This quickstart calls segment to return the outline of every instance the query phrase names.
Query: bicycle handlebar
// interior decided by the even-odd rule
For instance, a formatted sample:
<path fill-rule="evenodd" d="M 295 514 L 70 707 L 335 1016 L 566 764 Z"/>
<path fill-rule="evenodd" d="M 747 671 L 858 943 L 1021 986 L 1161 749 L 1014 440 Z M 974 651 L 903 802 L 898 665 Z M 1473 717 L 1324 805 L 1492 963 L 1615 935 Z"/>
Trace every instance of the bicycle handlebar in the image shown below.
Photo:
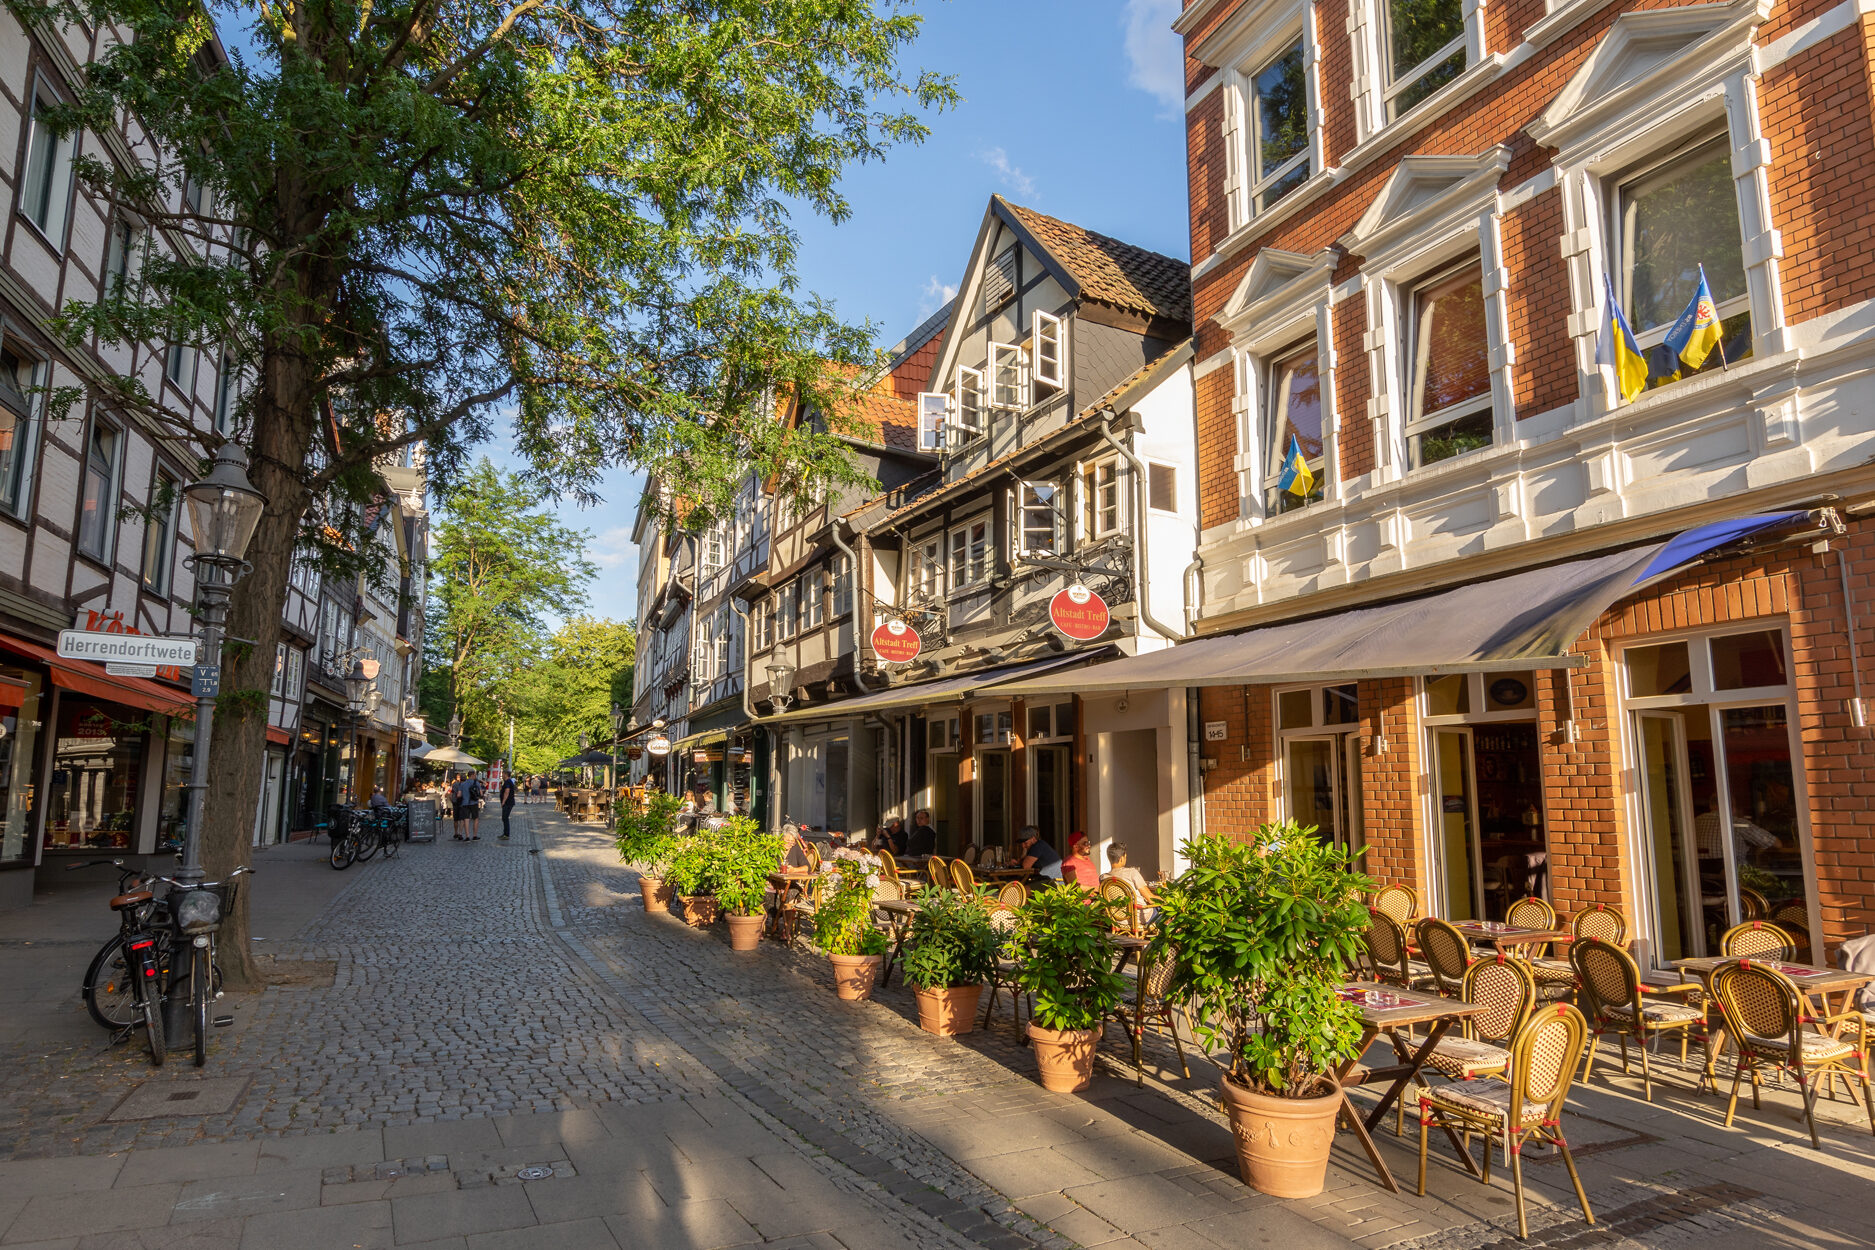
<path fill-rule="evenodd" d="M 255 874 L 256 870 L 249 866 L 238 866 L 224 881 L 203 881 L 192 883 L 184 883 L 173 878 L 157 875 L 150 876 L 145 880 L 164 883 L 174 888 L 187 890 L 205 888 L 214 888 L 228 883 L 238 876 Z"/>

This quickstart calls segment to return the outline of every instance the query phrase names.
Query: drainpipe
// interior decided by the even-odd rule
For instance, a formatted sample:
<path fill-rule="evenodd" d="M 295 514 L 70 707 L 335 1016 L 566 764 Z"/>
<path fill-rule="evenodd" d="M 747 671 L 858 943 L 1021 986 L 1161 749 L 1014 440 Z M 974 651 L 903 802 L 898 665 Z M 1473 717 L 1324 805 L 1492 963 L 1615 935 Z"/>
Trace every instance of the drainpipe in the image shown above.
<path fill-rule="evenodd" d="M 731 605 L 741 622 L 744 644 L 744 662 L 741 686 L 741 701 L 743 710 L 750 723 L 758 719 L 752 703 L 751 693 L 750 664 L 753 657 L 746 604 L 739 596 L 733 594 L 729 596 Z M 769 737 L 770 747 L 769 753 L 771 770 L 777 747 L 777 735 L 771 726 L 765 729 Z M 775 799 L 775 792 L 772 784 L 766 784 L 764 796 L 772 807 Z M 769 826 L 774 827 L 776 821 L 771 810 Z M 754 774 L 752 758 L 750 763 L 752 791 Z"/>
<path fill-rule="evenodd" d="M 1137 532 L 1134 544 L 1134 559 L 1137 591 L 1136 596 L 1140 619 L 1157 632 L 1171 640 L 1182 640 L 1187 636 L 1185 631 L 1171 628 L 1155 618 L 1150 608 L 1148 548 L 1147 476 L 1145 466 L 1129 448 L 1114 435 L 1113 424 L 1121 417 L 1109 408 L 1099 428 L 1103 439 L 1128 463 L 1133 483 L 1133 498 Z"/>
<path fill-rule="evenodd" d="M 859 609 L 862 572 L 856 552 L 841 535 L 842 519 L 835 519 L 830 532 L 834 546 L 848 559 L 851 581 L 851 609 L 849 613 L 849 623 L 853 640 L 852 678 L 860 693 L 869 693 L 871 689 L 866 683 L 860 671 L 862 656 L 860 633 Z"/>

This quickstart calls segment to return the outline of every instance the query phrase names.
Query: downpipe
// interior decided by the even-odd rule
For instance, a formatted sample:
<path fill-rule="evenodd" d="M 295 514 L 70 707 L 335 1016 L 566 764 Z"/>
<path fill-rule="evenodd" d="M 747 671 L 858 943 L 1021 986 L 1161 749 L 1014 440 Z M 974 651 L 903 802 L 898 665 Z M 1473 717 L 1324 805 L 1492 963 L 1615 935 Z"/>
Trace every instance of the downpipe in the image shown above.
<path fill-rule="evenodd" d="M 849 626 L 852 637 L 852 655 L 851 676 L 860 693 L 870 693 L 871 689 L 861 674 L 862 652 L 861 648 L 859 610 L 860 601 L 861 575 L 857 554 L 840 532 L 845 522 L 841 519 L 834 519 L 830 533 L 834 546 L 847 558 L 852 595 L 852 601 L 849 616 Z"/>
<path fill-rule="evenodd" d="M 1156 618 L 1151 610 L 1150 595 L 1148 540 L 1149 520 L 1146 495 L 1147 476 L 1145 466 L 1138 458 L 1113 432 L 1113 423 L 1122 418 L 1109 408 L 1099 427 L 1102 438 L 1128 465 L 1132 482 L 1133 516 L 1135 521 L 1134 568 L 1136 583 L 1136 600 L 1140 619 L 1160 635 L 1172 641 L 1180 641 L 1188 636 L 1185 631 L 1168 626 Z"/>

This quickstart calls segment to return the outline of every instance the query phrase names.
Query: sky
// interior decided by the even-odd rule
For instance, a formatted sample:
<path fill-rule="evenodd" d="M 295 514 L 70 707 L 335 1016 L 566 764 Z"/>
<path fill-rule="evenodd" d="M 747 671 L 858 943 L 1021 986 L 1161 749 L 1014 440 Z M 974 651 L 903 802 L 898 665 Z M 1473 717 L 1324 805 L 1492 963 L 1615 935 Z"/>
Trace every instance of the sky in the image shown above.
<path fill-rule="evenodd" d="M 920 68 L 954 76 L 963 101 L 957 108 L 926 117 L 932 133 L 921 146 L 892 149 L 883 162 L 854 168 L 842 184 L 853 214 L 838 226 L 818 217 L 799 216 L 801 286 L 831 298 L 843 319 L 875 322 L 878 345 L 892 346 L 954 293 L 991 194 L 1180 259 L 1189 255 L 1180 41 L 1169 29 L 1180 0 L 920 0 L 910 8 L 924 17 L 922 36 L 901 60 L 909 78 Z M 591 590 L 591 614 L 624 620 L 636 616 L 637 556 L 630 534 L 641 483 L 640 475 L 619 471 L 607 476 L 599 507 L 562 506 L 560 520 L 593 536 L 589 555 L 601 572 Z"/>

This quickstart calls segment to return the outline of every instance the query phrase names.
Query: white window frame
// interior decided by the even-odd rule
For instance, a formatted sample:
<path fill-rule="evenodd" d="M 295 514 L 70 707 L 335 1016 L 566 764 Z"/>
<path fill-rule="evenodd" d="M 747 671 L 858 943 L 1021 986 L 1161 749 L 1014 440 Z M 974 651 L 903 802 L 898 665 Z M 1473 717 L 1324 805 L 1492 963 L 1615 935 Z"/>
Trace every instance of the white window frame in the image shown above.
<path fill-rule="evenodd" d="M 1117 456 L 1108 456 L 1087 462 L 1081 467 L 1081 477 L 1085 494 L 1082 520 L 1083 536 L 1087 541 L 1099 541 L 1124 531 L 1128 522 L 1125 485 L 1125 470 Z M 1113 497 L 1111 505 L 1103 502 L 1102 495 L 1111 490 Z M 1104 518 L 1111 511 L 1112 523 L 1106 524 Z M 1103 474 L 1109 479 L 1102 482 Z"/>
<path fill-rule="evenodd" d="M 954 527 L 949 531 L 948 550 L 948 579 L 952 593 L 973 588 L 988 581 L 990 574 L 990 518 L 985 512 Z"/>
<path fill-rule="evenodd" d="M 1071 699 L 1049 704 L 1029 704 L 1026 709 L 1029 723 L 1025 730 L 1025 743 L 1052 743 L 1073 741 L 1073 733 L 1060 733 L 1060 711 L 1064 708 L 1069 709 L 1071 717 L 1074 703 Z M 1045 734 L 1033 734 L 1036 713 L 1047 713 L 1050 731 Z"/>
<path fill-rule="evenodd" d="M 817 569 L 801 580 L 800 587 L 806 596 L 806 615 L 804 630 L 820 629 L 824 625 L 827 584 L 827 572 L 823 569 Z"/>
<path fill-rule="evenodd" d="M 774 592 L 774 607 L 779 641 L 788 641 L 796 636 L 796 600 L 797 594 L 796 583 L 790 582 Z"/>
<path fill-rule="evenodd" d="M 1260 388 L 1259 410 L 1256 416 L 1260 435 L 1258 444 L 1262 449 L 1259 493 L 1265 512 L 1272 516 L 1301 510 L 1332 497 L 1333 479 L 1329 473 L 1331 441 L 1329 414 L 1326 409 L 1328 394 L 1324 356 L 1318 337 L 1312 337 L 1272 354 L 1263 365 L 1263 384 Z M 1286 511 L 1279 508 L 1280 481 L 1283 469 L 1280 457 L 1287 450 L 1278 445 L 1276 400 L 1281 369 L 1306 355 L 1314 355 L 1324 398 L 1322 454 L 1307 462 L 1324 489 L 1323 500 L 1302 502 Z"/>
<path fill-rule="evenodd" d="M 59 254 L 65 249 L 74 181 L 75 136 L 53 131 L 41 121 L 40 109 L 66 103 L 56 88 L 43 73 L 35 75 L 26 119 L 28 130 L 25 165 L 19 172 L 18 214 Z"/>
<path fill-rule="evenodd" d="M 1486 314 L 1487 339 L 1484 348 L 1488 368 L 1492 349 L 1490 297 L 1481 258 L 1467 258 L 1437 268 L 1400 287 L 1400 323 L 1406 331 L 1405 349 L 1402 354 L 1405 371 L 1398 380 L 1401 389 L 1406 460 L 1409 471 L 1431 466 L 1416 465 L 1415 441 L 1475 414 L 1493 409 L 1494 389 L 1488 385 L 1482 393 L 1432 413 L 1417 413 L 1414 408 L 1416 382 L 1420 373 L 1426 341 L 1420 333 L 1418 303 L 1421 293 L 1477 268 Z M 1497 445 L 1502 435 L 1494 418 L 1492 447 Z"/>
<path fill-rule="evenodd" d="M 959 716 L 955 714 L 927 718 L 927 750 L 932 753 L 957 754 L 961 746 Z"/>
<path fill-rule="evenodd" d="M 149 593 L 160 596 L 167 594 L 171 586 L 182 483 L 180 478 L 159 467 L 153 475 L 150 496 L 150 511 L 145 521 L 146 529 L 140 585 Z M 295 581 L 300 565 L 296 558 L 290 572 L 290 581 Z M 160 506 L 166 482 L 170 488 L 167 505 Z"/>
<path fill-rule="evenodd" d="M 953 423 L 951 428 L 957 429 L 964 440 L 975 438 L 987 429 L 987 410 L 983 371 L 975 368 L 958 367 L 953 382 Z"/>
<path fill-rule="evenodd" d="M 1413 68 L 1404 79 L 1393 74 L 1390 36 L 1391 8 L 1388 0 L 1351 0 L 1349 20 L 1357 142 L 1365 144 L 1406 119 L 1428 119 L 1500 72 L 1508 54 L 1486 54 L 1486 4 L 1473 0 L 1462 0 L 1462 34 Z M 1454 53 L 1462 42 L 1465 62 L 1453 79 L 1415 104 L 1395 114 L 1391 103 Z"/>
<path fill-rule="evenodd" d="M 1020 345 L 990 341 L 984 372 L 989 384 L 989 409 L 1005 411 L 1021 411 L 1029 406 L 1029 392 L 1026 354 Z"/>
<path fill-rule="evenodd" d="M 714 678 L 719 679 L 729 675 L 731 671 L 730 664 L 733 629 L 729 606 L 725 603 L 718 608 L 715 614 L 716 619 L 712 630 Z"/>
<path fill-rule="evenodd" d="M 1393 121 L 1410 109 L 1395 113 L 1394 100 L 1412 88 L 1435 69 L 1445 64 L 1462 51 L 1466 52 L 1465 63 L 1459 70 L 1460 75 L 1470 66 L 1468 20 L 1464 0 L 1451 0 L 1461 8 L 1461 28 L 1459 34 L 1435 52 L 1431 53 L 1404 75 L 1397 74 L 1392 63 L 1391 0 L 1379 0 L 1378 17 L 1378 32 L 1381 43 L 1384 77 L 1382 89 L 1383 115 L 1388 122 Z"/>
<path fill-rule="evenodd" d="M 83 454 L 79 462 L 78 501 L 80 509 L 79 522 L 74 532 L 74 547 L 79 553 L 107 566 L 111 564 L 114 557 L 118 522 L 118 506 L 124 469 L 127 436 L 124 429 L 94 414 L 91 426 L 86 430 Z M 83 519 L 86 485 L 91 473 L 90 451 L 99 429 L 109 431 L 112 437 L 112 456 L 101 509 L 97 549 L 87 547 L 82 543 Z"/>
<path fill-rule="evenodd" d="M 15 391 L 9 382 L 0 387 L 0 404 L 10 411 L 15 421 L 12 455 L 0 480 L 0 511 L 20 519 L 30 517 L 38 447 L 49 397 L 37 388 L 45 387 L 50 368 L 48 361 L 11 336 L 0 332 L 0 345 L 17 359 L 24 375 L 21 389 Z"/>
<path fill-rule="evenodd" d="M 1313 5 L 1287 0 L 1262 5 L 1266 12 L 1237 23 L 1241 32 L 1225 45 L 1206 52 L 1206 63 L 1219 66 L 1222 110 L 1221 136 L 1225 162 L 1223 192 L 1229 228 L 1234 232 L 1255 219 L 1280 217 L 1308 198 L 1307 189 L 1324 175 L 1323 130 L 1319 77 L 1320 47 Z M 1305 157 L 1300 153 L 1273 175 L 1260 176 L 1260 160 L 1255 157 L 1257 120 L 1253 83 L 1255 75 L 1268 67 L 1300 39 L 1305 77 L 1308 140 Z M 1256 208 L 1258 196 L 1305 159 L 1311 174 L 1278 202 L 1260 211 Z"/>
<path fill-rule="evenodd" d="M 831 615 L 835 618 L 847 616 L 853 611 L 854 590 L 851 563 L 845 555 L 839 555 L 834 558 L 831 585 Z"/>
<path fill-rule="evenodd" d="M 1067 339 L 1061 317 L 1036 309 L 1031 316 L 1032 368 L 1032 382 L 1038 386 L 1045 385 L 1059 390 L 1065 388 Z"/>
<path fill-rule="evenodd" d="M 956 403 L 952 395 L 941 392 L 918 392 L 917 399 L 918 450 L 929 452 L 944 451 L 946 431 L 952 421 Z"/>
<path fill-rule="evenodd" d="M 911 562 L 907 580 L 907 596 L 941 596 L 945 590 L 945 536 L 942 530 L 913 541 L 911 545 Z"/>
<path fill-rule="evenodd" d="M 1017 558 L 1058 558 L 1065 554 L 1066 532 L 1065 520 L 1067 489 L 1061 481 L 1048 479 L 1020 480 L 1009 494 L 1013 532 L 1012 553 Z M 1046 533 L 1046 546 L 1030 546 L 1031 538 Z"/>

